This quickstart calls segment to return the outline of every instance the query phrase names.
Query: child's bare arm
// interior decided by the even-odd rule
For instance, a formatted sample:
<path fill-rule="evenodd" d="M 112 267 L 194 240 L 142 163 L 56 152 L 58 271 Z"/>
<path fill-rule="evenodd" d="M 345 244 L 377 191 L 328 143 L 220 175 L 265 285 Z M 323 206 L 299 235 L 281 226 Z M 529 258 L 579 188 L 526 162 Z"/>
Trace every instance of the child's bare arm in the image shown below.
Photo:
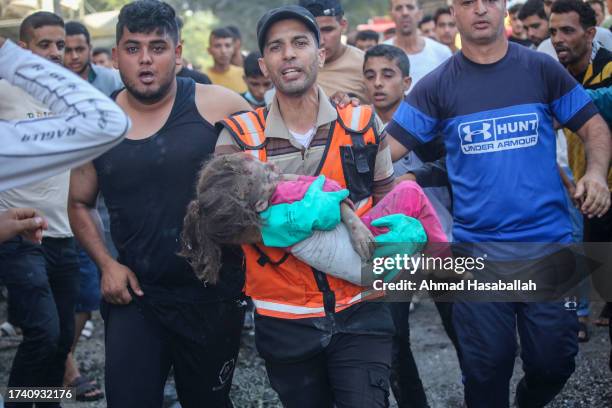
<path fill-rule="evenodd" d="M 340 209 L 341 213 L 341 220 L 346 226 L 350 234 L 353 247 L 363 260 L 368 260 L 372 255 L 374 247 L 374 236 L 349 205 L 343 202 Z"/>

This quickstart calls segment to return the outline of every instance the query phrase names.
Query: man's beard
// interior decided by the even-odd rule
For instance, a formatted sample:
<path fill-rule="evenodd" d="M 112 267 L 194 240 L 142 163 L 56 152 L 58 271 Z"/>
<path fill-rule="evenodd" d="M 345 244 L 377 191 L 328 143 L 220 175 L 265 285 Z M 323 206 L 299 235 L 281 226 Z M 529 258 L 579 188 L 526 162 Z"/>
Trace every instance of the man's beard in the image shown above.
<path fill-rule="evenodd" d="M 284 86 L 280 80 L 278 84 L 274 84 L 277 90 L 288 96 L 293 97 L 298 97 L 304 95 L 313 85 L 316 82 L 318 70 L 317 67 L 317 61 L 315 60 L 310 68 L 311 77 L 307 78 L 303 85 L 298 88 L 291 89 L 291 86 L 287 87 Z"/>
<path fill-rule="evenodd" d="M 80 76 L 81 75 L 90 67 L 91 63 L 91 61 L 89 60 L 87 61 L 86 61 L 82 69 L 76 74 Z"/>
<path fill-rule="evenodd" d="M 121 77 L 127 91 L 138 100 L 144 104 L 153 104 L 164 98 L 167 94 L 173 82 L 176 78 L 175 75 L 168 75 L 169 79 L 168 81 L 162 83 L 157 91 L 151 92 L 141 92 L 129 81 L 121 75 Z"/>

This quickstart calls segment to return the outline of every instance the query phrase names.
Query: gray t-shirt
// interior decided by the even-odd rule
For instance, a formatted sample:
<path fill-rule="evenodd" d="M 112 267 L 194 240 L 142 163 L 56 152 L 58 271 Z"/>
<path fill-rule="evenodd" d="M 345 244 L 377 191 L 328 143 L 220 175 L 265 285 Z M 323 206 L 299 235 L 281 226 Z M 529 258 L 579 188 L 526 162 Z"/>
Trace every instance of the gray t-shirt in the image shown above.
<path fill-rule="evenodd" d="M 109 96 L 114 92 L 124 87 L 122 82 L 118 71 L 116 70 L 92 64 L 91 69 L 94 75 L 90 74 L 90 78 L 93 77 L 93 80 L 90 79 L 89 81 L 93 86 L 106 95 Z"/>

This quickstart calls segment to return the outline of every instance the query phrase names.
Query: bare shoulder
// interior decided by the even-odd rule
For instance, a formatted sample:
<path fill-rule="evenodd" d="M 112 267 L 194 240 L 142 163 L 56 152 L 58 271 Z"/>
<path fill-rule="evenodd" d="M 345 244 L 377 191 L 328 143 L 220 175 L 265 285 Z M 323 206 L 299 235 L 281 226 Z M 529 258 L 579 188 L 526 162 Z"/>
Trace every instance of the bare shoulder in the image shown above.
<path fill-rule="evenodd" d="M 223 87 L 215 85 L 210 85 L 196 84 L 196 104 L 201 115 L 208 121 L 213 124 L 237 112 L 252 110 L 249 104 L 238 93 Z"/>

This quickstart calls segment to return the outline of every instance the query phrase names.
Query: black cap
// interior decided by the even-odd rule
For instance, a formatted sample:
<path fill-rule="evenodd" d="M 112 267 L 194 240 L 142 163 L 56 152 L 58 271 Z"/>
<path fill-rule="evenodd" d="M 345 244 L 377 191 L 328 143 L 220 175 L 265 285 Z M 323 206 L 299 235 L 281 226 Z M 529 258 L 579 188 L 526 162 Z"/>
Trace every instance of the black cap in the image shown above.
<path fill-rule="evenodd" d="M 293 19 L 303 22 L 307 27 L 315 36 L 318 46 L 320 43 L 320 32 L 314 16 L 306 9 L 300 6 L 294 5 L 289 5 L 270 10 L 261 17 L 257 24 L 257 36 L 259 48 L 263 56 L 267 33 L 272 25 L 277 22 L 284 20 Z"/>
<path fill-rule="evenodd" d="M 330 16 L 343 16 L 344 12 L 341 4 L 339 0 L 299 0 L 299 5 L 305 8 L 312 13 L 315 17 Z"/>

